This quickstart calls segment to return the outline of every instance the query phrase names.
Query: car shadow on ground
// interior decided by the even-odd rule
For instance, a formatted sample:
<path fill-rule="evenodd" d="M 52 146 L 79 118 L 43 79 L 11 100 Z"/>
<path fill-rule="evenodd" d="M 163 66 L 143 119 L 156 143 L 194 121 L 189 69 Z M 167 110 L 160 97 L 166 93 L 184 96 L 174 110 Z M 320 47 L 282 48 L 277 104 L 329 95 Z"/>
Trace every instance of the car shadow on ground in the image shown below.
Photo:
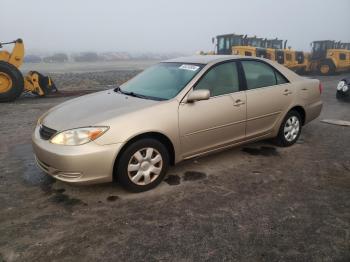
<path fill-rule="evenodd" d="M 279 157 L 279 148 L 276 148 L 269 140 L 232 148 L 223 151 L 181 162 L 175 166 L 170 167 L 164 181 L 154 189 L 146 192 L 138 193 L 132 193 L 124 190 L 117 182 L 92 185 L 75 185 L 59 181 L 46 174 L 36 166 L 31 146 L 27 144 L 18 145 L 13 149 L 11 154 L 20 161 L 22 168 L 22 182 L 26 186 L 39 188 L 47 198 L 48 202 L 61 205 L 68 208 L 79 205 L 86 206 L 92 204 L 111 203 L 123 200 L 143 199 L 166 194 L 170 194 L 176 190 L 185 190 L 184 187 L 197 185 L 211 178 L 220 172 L 219 165 L 223 169 L 245 161 L 249 158 L 270 157 Z"/>

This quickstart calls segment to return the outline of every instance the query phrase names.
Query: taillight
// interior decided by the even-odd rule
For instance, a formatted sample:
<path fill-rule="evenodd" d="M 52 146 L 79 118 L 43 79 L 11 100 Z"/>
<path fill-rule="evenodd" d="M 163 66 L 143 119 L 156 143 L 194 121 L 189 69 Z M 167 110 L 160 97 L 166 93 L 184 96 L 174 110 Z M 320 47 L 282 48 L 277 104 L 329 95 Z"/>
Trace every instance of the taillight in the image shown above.
<path fill-rule="evenodd" d="M 323 91 L 323 86 L 321 82 L 319 84 L 319 91 L 321 95 Z"/>

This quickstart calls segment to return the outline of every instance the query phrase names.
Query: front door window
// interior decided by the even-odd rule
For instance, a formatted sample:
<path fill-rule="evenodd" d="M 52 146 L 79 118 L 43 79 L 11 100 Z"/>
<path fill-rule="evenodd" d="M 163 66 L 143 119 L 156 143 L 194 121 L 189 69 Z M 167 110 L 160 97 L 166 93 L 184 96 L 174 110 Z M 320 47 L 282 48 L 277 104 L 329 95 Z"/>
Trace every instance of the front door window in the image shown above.
<path fill-rule="evenodd" d="M 204 76 L 199 82 L 194 89 L 205 89 L 209 90 L 212 97 L 231 93 L 239 91 L 239 81 L 236 63 L 234 62 L 230 62 L 228 63 L 220 64 L 211 69 Z"/>

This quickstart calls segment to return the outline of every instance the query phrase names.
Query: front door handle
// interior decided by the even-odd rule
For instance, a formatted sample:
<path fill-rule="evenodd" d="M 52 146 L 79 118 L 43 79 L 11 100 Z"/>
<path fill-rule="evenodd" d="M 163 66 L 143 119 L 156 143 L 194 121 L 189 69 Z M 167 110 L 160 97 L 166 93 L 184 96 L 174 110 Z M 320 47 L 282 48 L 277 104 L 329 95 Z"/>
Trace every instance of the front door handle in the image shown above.
<path fill-rule="evenodd" d="M 286 95 L 293 94 L 291 93 L 293 92 L 288 89 L 284 90 L 284 93 L 282 94 Z"/>
<path fill-rule="evenodd" d="M 235 101 L 234 106 L 238 107 L 245 104 L 245 102 L 239 99 Z"/>

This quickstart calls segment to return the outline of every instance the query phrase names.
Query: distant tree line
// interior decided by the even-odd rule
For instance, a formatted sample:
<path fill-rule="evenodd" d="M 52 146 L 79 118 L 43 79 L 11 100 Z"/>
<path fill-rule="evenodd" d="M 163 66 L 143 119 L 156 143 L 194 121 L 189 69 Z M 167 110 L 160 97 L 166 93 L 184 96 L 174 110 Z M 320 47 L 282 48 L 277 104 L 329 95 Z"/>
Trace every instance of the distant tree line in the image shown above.
<path fill-rule="evenodd" d="M 69 60 L 69 58 L 67 54 L 63 53 L 56 53 L 55 55 L 42 57 L 37 55 L 26 55 L 24 58 L 24 62 L 29 63 L 38 63 L 42 62 L 49 63 L 61 63 L 68 62 Z"/>
<path fill-rule="evenodd" d="M 31 54 L 25 56 L 24 62 L 29 63 L 42 63 L 40 62 L 49 63 L 55 63 L 76 62 L 87 62 L 110 61 L 133 60 L 139 59 L 140 60 L 162 60 L 179 56 L 182 56 L 179 54 L 162 54 L 146 53 L 142 54 L 132 55 L 126 52 L 106 52 L 102 53 L 92 52 L 83 52 L 79 53 L 76 53 L 69 55 L 65 53 L 56 53 L 52 55 L 48 56 L 42 56 Z"/>

